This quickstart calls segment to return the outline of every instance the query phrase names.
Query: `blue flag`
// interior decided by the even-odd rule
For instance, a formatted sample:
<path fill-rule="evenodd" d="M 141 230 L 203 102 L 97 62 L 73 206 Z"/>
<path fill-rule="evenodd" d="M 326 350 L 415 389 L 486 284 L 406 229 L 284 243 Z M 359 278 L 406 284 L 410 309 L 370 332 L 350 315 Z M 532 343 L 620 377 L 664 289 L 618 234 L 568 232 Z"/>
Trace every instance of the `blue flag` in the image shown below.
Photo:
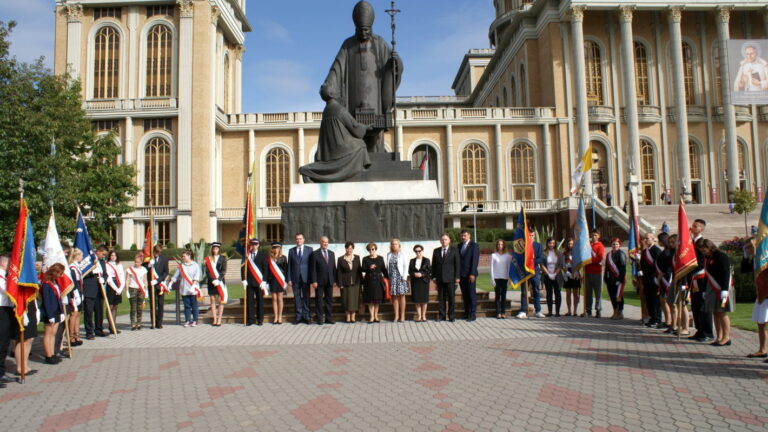
<path fill-rule="evenodd" d="M 513 288 L 517 288 L 535 275 L 533 251 L 533 245 L 530 239 L 530 234 L 527 225 L 524 208 L 518 216 L 518 222 L 515 230 L 513 234 L 513 239 L 512 258 L 509 271 L 509 278 L 512 282 Z"/>
<path fill-rule="evenodd" d="M 574 229 L 573 265 L 576 272 L 585 266 L 591 263 L 592 259 L 592 250 L 589 239 L 589 230 L 586 218 L 583 202 L 583 195 L 579 200 L 576 223 Z"/>
<path fill-rule="evenodd" d="M 762 303 L 768 296 L 768 204 L 768 199 L 763 204 L 758 225 L 757 233 L 755 237 L 755 247 L 754 270 L 757 295 L 757 302 Z"/>
<path fill-rule="evenodd" d="M 77 214 L 77 224 L 74 247 L 80 250 L 83 255 L 83 260 L 81 261 L 80 268 L 84 276 L 90 273 L 93 269 L 98 261 L 82 214 L 78 207 Z"/>

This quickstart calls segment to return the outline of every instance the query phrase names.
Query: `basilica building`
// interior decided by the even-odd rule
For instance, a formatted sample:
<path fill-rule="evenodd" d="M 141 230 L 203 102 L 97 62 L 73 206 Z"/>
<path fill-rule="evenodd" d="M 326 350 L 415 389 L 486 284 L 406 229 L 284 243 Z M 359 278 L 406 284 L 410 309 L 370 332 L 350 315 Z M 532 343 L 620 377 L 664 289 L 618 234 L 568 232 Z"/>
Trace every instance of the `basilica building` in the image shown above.
<path fill-rule="evenodd" d="M 523 205 L 532 214 L 549 214 L 573 208 L 570 175 L 583 154 L 591 148 L 593 169 L 585 187 L 600 217 L 627 224 L 622 205 L 633 193 L 642 205 L 661 204 L 662 195 L 704 204 L 726 203 L 729 191 L 751 189 L 762 200 L 768 165 L 763 153 L 768 147 L 768 106 L 728 104 L 734 77 L 728 75 L 726 43 L 729 39 L 768 39 L 768 10 L 764 1 L 660 1 L 485 0 L 494 2 L 496 14 L 488 30 L 489 47 L 470 50 L 458 63 L 452 95 L 398 97 L 397 127 L 385 135 L 386 148 L 418 168 L 427 158 L 429 180 L 435 181 L 444 202 L 444 226 L 460 227 L 476 216 L 478 226 L 510 228 Z M 297 168 L 314 160 L 322 112 L 242 113 L 242 65 L 245 32 L 250 31 L 245 0 L 56 0 L 55 71 L 81 79 L 83 107 L 98 133 L 115 132 L 124 163 L 134 164 L 140 189 L 133 213 L 123 215 L 114 239 L 124 248 L 141 243 L 152 208 L 161 242 L 180 244 L 201 239 L 234 243 L 241 228 L 250 164 L 256 160 L 256 214 L 262 239 L 282 240 L 280 205 L 289 198 L 292 185 L 302 182 Z"/>

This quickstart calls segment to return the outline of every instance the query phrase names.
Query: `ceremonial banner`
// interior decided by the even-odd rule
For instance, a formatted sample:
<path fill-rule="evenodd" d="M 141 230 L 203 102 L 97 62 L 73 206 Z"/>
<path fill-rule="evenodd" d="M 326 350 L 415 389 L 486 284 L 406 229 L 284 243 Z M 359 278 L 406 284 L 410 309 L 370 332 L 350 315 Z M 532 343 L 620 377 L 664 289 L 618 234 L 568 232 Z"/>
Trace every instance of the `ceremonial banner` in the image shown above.
<path fill-rule="evenodd" d="M 82 213 L 78 207 L 77 212 L 77 225 L 74 246 L 82 252 L 83 256 L 80 266 L 83 276 L 87 276 L 95 268 L 98 260 L 92 245 L 91 241 Z"/>
<path fill-rule="evenodd" d="M 687 216 L 683 201 L 680 201 L 678 213 L 678 245 L 673 262 L 674 276 L 673 281 L 676 282 L 686 277 L 689 273 L 697 268 L 698 264 L 696 256 L 695 249 L 690 232 Z"/>
<path fill-rule="evenodd" d="M 61 296 L 64 297 L 68 295 L 75 286 L 68 271 L 68 264 L 65 254 L 61 245 L 55 222 L 55 216 L 52 208 L 43 249 L 43 254 L 42 271 L 45 272 L 54 264 L 59 263 L 64 267 L 64 272 L 56 281 L 61 291 Z"/>
<path fill-rule="evenodd" d="M 535 275 L 534 254 L 532 242 L 530 240 L 530 232 L 527 226 L 527 222 L 524 209 L 520 212 L 517 225 L 513 235 L 513 243 L 512 258 L 509 273 L 509 279 L 511 280 L 513 288 L 517 288 Z"/>
<path fill-rule="evenodd" d="M 577 165 L 572 174 L 572 182 L 571 195 L 577 192 L 581 186 L 583 182 L 584 177 L 587 172 L 591 170 L 592 164 L 592 148 L 590 143 L 587 148 L 585 153 L 580 160 Z"/>
<path fill-rule="evenodd" d="M 142 252 L 144 256 L 143 261 L 146 263 L 152 260 L 153 256 L 154 237 L 153 236 L 153 224 L 152 215 L 150 215 L 150 222 L 146 230 Z"/>
<path fill-rule="evenodd" d="M 730 39 L 727 44 L 729 64 L 728 64 L 731 80 L 731 103 L 744 105 L 755 104 L 761 105 L 768 104 L 768 63 L 765 59 L 764 55 L 768 54 L 768 40 L 764 39 L 760 40 L 754 39 L 748 40 Z"/>
<path fill-rule="evenodd" d="M 592 250 L 589 239 L 589 230 L 586 219 L 582 196 L 579 200 L 579 204 L 577 212 L 577 219 L 574 228 L 574 237 L 573 260 L 574 271 L 578 271 L 592 262 Z"/>
<path fill-rule="evenodd" d="M 637 260 L 639 260 L 640 246 L 640 231 L 638 219 L 636 202 L 634 200 L 633 194 L 629 194 L 629 211 L 628 215 L 629 225 L 629 234 L 628 247 L 629 257 L 636 258 L 631 261 L 632 269 L 632 277 L 636 279 L 638 270 Z"/>
<path fill-rule="evenodd" d="M 755 247 L 754 270 L 757 295 L 757 300 L 759 304 L 768 297 L 768 200 L 764 200 L 758 224 L 758 228 L 755 240 Z"/>
<path fill-rule="evenodd" d="M 20 208 L 7 276 L 6 294 L 15 305 L 15 315 L 21 328 L 24 328 L 23 318 L 26 313 L 27 305 L 30 301 L 36 298 L 39 288 L 37 274 L 35 266 L 36 252 L 32 223 L 25 200 L 20 198 Z"/>
<path fill-rule="evenodd" d="M 255 238 L 257 234 L 257 224 L 254 212 L 253 202 L 255 194 L 255 182 L 253 179 L 253 175 L 255 174 L 256 164 L 254 160 L 247 182 L 247 192 L 245 212 L 244 215 L 238 243 L 236 249 L 242 258 L 241 262 L 241 266 L 246 265 L 246 258 L 249 247 L 249 243 L 250 239 Z"/>

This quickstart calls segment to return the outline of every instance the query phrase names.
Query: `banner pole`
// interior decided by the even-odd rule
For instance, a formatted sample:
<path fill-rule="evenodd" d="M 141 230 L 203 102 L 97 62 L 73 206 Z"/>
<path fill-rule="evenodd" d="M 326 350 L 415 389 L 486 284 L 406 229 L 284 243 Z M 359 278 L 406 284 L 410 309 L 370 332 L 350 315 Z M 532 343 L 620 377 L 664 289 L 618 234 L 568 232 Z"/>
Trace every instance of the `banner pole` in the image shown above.
<path fill-rule="evenodd" d="M 104 297 L 104 302 L 106 307 L 108 322 L 110 326 L 110 330 L 112 333 L 114 338 L 116 338 L 117 331 L 113 316 L 112 315 L 109 303 L 104 285 L 99 281 L 101 292 Z M 101 265 L 98 262 L 97 265 Z"/>
<path fill-rule="evenodd" d="M 71 315 L 66 315 L 64 324 L 65 326 L 65 331 L 67 339 L 68 352 L 68 356 L 71 360 L 72 355 L 73 347 L 71 341 L 71 337 L 69 324 L 69 320 Z"/>
<path fill-rule="evenodd" d="M 17 343 L 20 344 L 20 357 L 22 358 L 16 360 L 20 362 L 20 374 L 19 383 L 22 384 L 24 383 L 26 374 L 26 360 L 25 347 L 24 332 L 25 328 L 22 324 L 19 331 L 19 337 Z"/>

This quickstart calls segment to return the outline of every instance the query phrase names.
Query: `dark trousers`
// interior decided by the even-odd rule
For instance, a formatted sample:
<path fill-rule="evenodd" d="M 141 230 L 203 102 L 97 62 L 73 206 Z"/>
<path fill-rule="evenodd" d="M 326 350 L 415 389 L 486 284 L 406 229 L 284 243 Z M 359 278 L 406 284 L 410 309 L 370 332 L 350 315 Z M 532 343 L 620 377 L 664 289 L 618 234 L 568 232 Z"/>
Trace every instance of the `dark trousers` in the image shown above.
<path fill-rule="evenodd" d="M 164 306 L 165 295 L 159 295 L 156 291 L 155 300 L 155 327 L 162 326 L 163 322 Z"/>
<path fill-rule="evenodd" d="M 528 290 L 532 290 L 530 292 L 532 297 L 534 309 L 535 314 L 541 311 L 540 301 L 539 280 L 534 278 L 527 280 L 527 282 L 523 283 L 521 291 L 521 309 L 520 311 L 527 314 L 528 302 Z"/>
<path fill-rule="evenodd" d="M 557 282 L 557 280 L 551 280 L 548 276 L 544 275 L 543 279 L 546 291 L 546 301 L 549 315 L 553 313 L 553 299 L 555 308 L 554 310 L 554 314 L 559 315 L 562 301 L 560 285 Z"/>
<path fill-rule="evenodd" d="M 607 285 L 607 290 L 609 294 L 610 300 L 614 311 L 623 312 L 623 307 L 624 305 L 623 296 L 621 300 L 618 299 L 618 294 L 620 286 L 615 284 L 615 282 L 611 285 Z"/>
<path fill-rule="evenodd" d="M 652 323 L 661 323 L 661 306 L 659 296 L 657 292 L 659 288 L 654 284 L 647 284 L 647 282 L 644 286 L 644 293 L 646 300 L 646 307 Z"/>
<path fill-rule="evenodd" d="M 263 292 L 260 287 L 256 285 L 248 284 L 246 291 L 246 301 L 247 311 L 246 324 L 263 323 L 264 315 L 264 303 Z"/>
<path fill-rule="evenodd" d="M 495 285 L 494 289 L 495 295 L 495 305 L 496 315 L 503 315 L 506 311 L 506 298 L 508 283 L 508 279 L 494 279 Z"/>
<path fill-rule="evenodd" d="M 437 282 L 438 300 L 438 305 L 439 319 L 443 320 L 446 319 L 455 320 L 455 283 L 451 281 L 452 282 Z M 447 302 L 447 308 L 445 307 Z"/>
<path fill-rule="evenodd" d="M 9 346 L 11 338 L 12 324 L 12 320 L 16 319 L 13 307 L 0 307 L 0 377 L 5 375 L 5 361 L 8 354 Z M 18 335 L 14 337 L 18 340 Z"/>
<path fill-rule="evenodd" d="M 315 291 L 315 305 L 317 316 L 317 321 L 322 323 L 324 319 L 327 320 L 333 321 L 332 310 L 332 306 L 333 286 L 329 284 L 325 285 L 318 285 Z"/>
<path fill-rule="evenodd" d="M 469 280 L 469 276 L 460 278 L 460 286 L 464 309 L 464 319 L 472 319 L 476 318 L 476 283 Z"/>
<path fill-rule="evenodd" d="M 703 293 L 704 292 L 701 291 L 691 294 L 691 307 L 696 329 L 696 334 L 701 337 L 714 338 L 713 317 L 712 312 L 705 312 Z"/>
<path fill-rule="evenodd" d="M 69 315 L 73 312 L 72 306 L 66 305 L 66 314 L 65 322 L 61 322 L 58 327 L 56 333 L 54 343 L 54 352 L 57 354 L 61 352 L 62 348 L 62 342 L 66 334 L 66 327 L 68 324 Z M 71 328 L 70 331 L 75 332 Z M 70 343 L 67 343 L 68 348 Z"/>
<path fill-rule="evenodd" d="M 292 289 L 294 297 L 296 314 L 296 319 L 299 320 L 305 319 L 310 321 L 310 288 L 308 284 L 304 282 L 295 282 Z"/>
<path fill-rule="evenodd" d="M 96 332 L 103 333 L 104 309 L 104 298 L 90 298 L 86 297 L 84 300 L 84 325 L 86 333 L 86 336 L 93 336 Z M 95 323 L 93 322 L 95 317 Z"/>

